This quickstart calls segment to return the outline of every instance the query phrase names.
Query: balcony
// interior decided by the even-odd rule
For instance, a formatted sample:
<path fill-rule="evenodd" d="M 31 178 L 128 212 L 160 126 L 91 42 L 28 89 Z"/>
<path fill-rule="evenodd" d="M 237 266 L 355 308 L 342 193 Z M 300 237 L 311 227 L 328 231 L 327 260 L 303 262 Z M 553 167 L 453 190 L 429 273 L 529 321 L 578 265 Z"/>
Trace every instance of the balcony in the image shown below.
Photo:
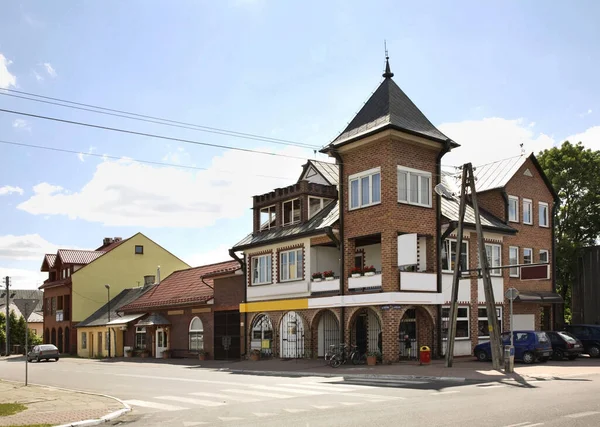
<path fill-rule="evenodd" d="M 423 292 L 437 292 L 437 275 L 433 273 L 410 272 L 402 271 L 400 273 L 400 291 Z"/>
<path fill-rule="evenodd" d="M 301 297 L 309 295 L 309 281 L 293 281 L 291 282 L 274 283 L 272 284 L 248 286 L 247 291 L 247 295 L 248 301 L 252 301 L 274 299 L 282 298 Z"/>
<path fill-rule="evenodd" d="M 332 292 L 340 290 L 340 278 L 333 278 L 333 280 L 327 280 L 323 279 L 322 281 L 317 281 L 313 280 L 311 283 L 311 293 Z"/>
<path fill-rule="evenodd" d="M 382 288 L 382 276 L 381 272 L 371 275 L 367 275 L 355 277 L 350 277 L 348 280 L 348 288 L 351 289 L 374 288 Z"/>

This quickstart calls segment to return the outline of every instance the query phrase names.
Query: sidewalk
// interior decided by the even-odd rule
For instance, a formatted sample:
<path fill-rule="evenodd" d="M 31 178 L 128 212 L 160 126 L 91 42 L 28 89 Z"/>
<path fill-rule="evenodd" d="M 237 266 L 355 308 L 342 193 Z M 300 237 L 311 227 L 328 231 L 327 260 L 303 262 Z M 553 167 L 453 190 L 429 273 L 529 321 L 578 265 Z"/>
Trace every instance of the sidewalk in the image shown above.
<path fill-rule="evenodd" d="M 103 396 L 71 391 L 49 387 L 35 386 L 30 385 L 26 387 L 19 383 L 0 381 L 0 403 L 20 403 L 26 406 L 26 410 L 15 415 L 0 417 L 0 426 L 49 425 L 70 424 L 78 421 L 99 419 L 115 412 L 125 409 L 124 405 L 116 399 Z"/>

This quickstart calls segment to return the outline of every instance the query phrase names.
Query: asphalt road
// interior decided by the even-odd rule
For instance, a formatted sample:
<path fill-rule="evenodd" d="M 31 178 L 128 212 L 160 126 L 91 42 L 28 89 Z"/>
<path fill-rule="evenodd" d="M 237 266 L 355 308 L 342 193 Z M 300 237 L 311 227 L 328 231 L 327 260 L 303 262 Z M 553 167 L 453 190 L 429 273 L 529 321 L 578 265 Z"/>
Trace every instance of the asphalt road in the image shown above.
<path fill-rule="evenodd" d="M 132 413 L 116 420 L 112 425 L 151 426 L 301 426 L 305 427 L 322 426 L 484 426 L 497 427 L 570 426 L 600 426 L 600 376 L 586 375 L 560 380 L 538 381 L 511 381 L 499 383 L 439 382 L 430 381 L 370 382 L 351 383 L 339 378 L 307 377 L 303 378 L 237 375 L 191 367 L 149 363 L 109 362 L 73 359 L 63 359 L 57 362 L 30 364 L 30 382 L 34 383 L 108 394 L 119 398 L 132 405 Z M 24 373 L 23 363 L 3 360 L 0 364 L 0 379 L 23 380 Z"/>

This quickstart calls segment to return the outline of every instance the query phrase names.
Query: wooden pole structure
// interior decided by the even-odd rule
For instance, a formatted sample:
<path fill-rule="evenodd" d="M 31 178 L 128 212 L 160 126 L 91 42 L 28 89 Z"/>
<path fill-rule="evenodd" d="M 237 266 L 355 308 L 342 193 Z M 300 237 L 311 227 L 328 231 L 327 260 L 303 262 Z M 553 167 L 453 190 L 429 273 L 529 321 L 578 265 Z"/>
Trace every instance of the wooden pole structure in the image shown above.
<path fill-rule="evenodd" d="M 456 330 L 458 309 L 458 292 L 462 268 L 467 266 L 462 266 L 461 259 L 461 251 L 463 239 L 464 220 L 466 209 L 467 166 L 463 165 L 462 178 L 457 233 L 456 252 L 451 296 L 447 342 L 445 358 L 445 367 L 452 367 L 453 363 L 454 346 L 456 334 Z M 449 263 L 451 263 L 451 253 L 446 254 Z"/>

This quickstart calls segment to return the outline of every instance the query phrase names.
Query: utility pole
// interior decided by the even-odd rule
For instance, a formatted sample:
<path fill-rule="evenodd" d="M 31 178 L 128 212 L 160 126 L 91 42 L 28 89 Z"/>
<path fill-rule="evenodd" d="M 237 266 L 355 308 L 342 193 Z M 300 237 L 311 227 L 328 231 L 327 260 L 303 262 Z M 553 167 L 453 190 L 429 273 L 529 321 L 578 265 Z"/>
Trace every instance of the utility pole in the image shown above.
<path fill-rule="evenodd" d="M 488 261 L 484 243 L 483 229 L 481 223 L 474 177 L 472 165 L 469 162 L 466 166 L 468 173 L 470 188 L 471 202 L 473 206 L 476 224 L 476 229 L 478 241 L 478 249 L 484 288 L 486 303 L 490 341 L 493 368 L 497 370 L 501 369 L 502 361 L 501 340 L 496 311 L 495 300 L 491 280 Z"/>
<path fill-rule="evenodd" d="M 463 166 L 458 222 L 457 233 L 456 251 L 451 298 L 451 302 L 449 318 L 448 333 L 445 360 L 445 367 L 452 367 L 453 363 L 454 344 L 456 335 L 456 329 L 458 309 L 458 294 L 461 272 L 464 267 L 468 268 L 468 266 L 462 266 L 462 262 L 461 251 L 463 239 L 464 219 L 466 208 L 467 165 Z M 449 252 L 447 258 L 449 263 L 452 261 Z"/>
<path fill-rule="evenodd" d="M 5 355 L 8 356 L 10 355 L 9 337 L 10 331 L 9 313 L 10 297 L 10 277 L 6 275 L 5 279 L 6 293 L 6 328 L 5 326 L 6 332 L 6 351 Z"/>

